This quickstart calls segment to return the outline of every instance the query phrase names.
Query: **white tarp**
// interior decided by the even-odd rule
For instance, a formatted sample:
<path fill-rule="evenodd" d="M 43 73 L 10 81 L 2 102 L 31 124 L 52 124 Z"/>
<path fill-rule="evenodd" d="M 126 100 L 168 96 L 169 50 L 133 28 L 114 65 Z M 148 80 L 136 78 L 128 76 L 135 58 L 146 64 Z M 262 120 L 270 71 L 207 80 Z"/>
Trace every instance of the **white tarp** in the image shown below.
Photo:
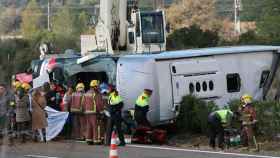
<path fill-rule="evenodd" d="M 43 86 L 44 83 L 49 82 L 50 82 L 49 76 L 47 72 L 44 73 L 40 75 L 40 76 L 35 79 L 33 79 L 33 87 L 34 89 L 39 87 Z"/>
<path fill-rule="evenodd" d="M 47 141 L 48 141 L 56 137 L 62 130 L 65 124 L 69 114 L 68 112 L 60 112 L 53 109 L 47 106 L 45 109 L 48 114 L 48 120 L 47 118 L 48 126 L 46 130 L 46 137 Z"/>

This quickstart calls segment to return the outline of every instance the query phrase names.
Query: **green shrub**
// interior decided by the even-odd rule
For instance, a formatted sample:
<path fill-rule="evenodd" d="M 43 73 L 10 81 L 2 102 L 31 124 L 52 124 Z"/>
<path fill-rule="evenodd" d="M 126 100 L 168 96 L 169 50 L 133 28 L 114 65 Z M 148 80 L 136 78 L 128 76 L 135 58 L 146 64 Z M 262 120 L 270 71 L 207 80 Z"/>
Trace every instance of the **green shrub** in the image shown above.
<path fill-rule="evenodd" d="M 181 132 L 200 133 L 204 133 L 204 135 L 207 130 L 208 126 L 207 121 L 208 115 L 212 112 L 219 108 L 213 103 L 215 102 L 207 102 L 197 98 L 194 96 L 189 95 L 184 97 L 183 98 L 181 102 L 180 111 L 180 112 L 176 122 L 177 127 L 180 133 Z"/>
<path fill-rule="evenodd" d="M 275 136 L 280 133 L 280 103 L 275 101 L 261 101 L 259 102 L 255 102 L 254 105 L 256 108 L 258 124 L 258 133 L 259 133 L 269 138 L 273 138 Z"/>

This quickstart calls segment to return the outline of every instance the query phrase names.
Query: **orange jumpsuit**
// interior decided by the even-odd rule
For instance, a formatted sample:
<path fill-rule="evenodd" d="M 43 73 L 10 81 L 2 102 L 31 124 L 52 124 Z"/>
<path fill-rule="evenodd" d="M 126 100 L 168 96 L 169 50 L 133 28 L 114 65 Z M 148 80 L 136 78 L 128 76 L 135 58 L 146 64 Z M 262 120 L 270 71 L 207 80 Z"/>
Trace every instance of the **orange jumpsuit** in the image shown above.
<path fill-rule="evenodd" d="M 253 139 L 254 133 L 254 129 L 256 117 L 256 113 L 255 109 L 251 104 L 247 104 L 240 109 L 242 125 L 242 129 L 241 132 L 242 142 L 244 146 L 248 146 L 249 144 Z"/>
<path fill-rule="evenodd" d="M 87 123 L 86 133 L 86 140 L 87 142 L 100 143 L 104 137 L 103 124 L 101 119 L 100 118 L 100 112 L 103 111 L 104 107 L 104 101 L 103 101 L 101 93 L 98 91 L 92 90 L 91 88 L 85 95 L 83 102 L 83 104 L 85 111 L 84 111 Z"/>
<path fill-rule="evenodd" d="M 85 139 L 86 133 L 85 128 L 86 130 L 86 121 L 85 117 L 83 113 L 82 105 L 82 101 L 84 96 L 84 93 L 82 92 L 76 92 L 72 94 L 70 109 L 71 109 L 71 114 L 73 119 L 72 132 L 72 137 L 76 139 Z"/>

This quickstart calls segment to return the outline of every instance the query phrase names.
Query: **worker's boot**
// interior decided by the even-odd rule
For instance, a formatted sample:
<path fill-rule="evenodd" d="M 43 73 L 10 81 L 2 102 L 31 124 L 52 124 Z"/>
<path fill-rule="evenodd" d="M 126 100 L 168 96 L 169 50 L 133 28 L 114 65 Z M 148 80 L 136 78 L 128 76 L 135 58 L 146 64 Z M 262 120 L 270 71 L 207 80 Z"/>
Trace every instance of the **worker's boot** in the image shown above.
<path fill-rule="evenodd" d="M 118 146 L 125 146 L 127 144 L 125 142 L 121 142 Z"/>
<path fill-rule="evenodd" d="M 85 142 L 89 145 L 94 145 L 93 141 L 87 141 Z"/>
<path fill-rule="evenodd" d="M 47 143 L 46 136 L 46 130 L 42 130 L 43 135 L 43 139 L 44 143 Z"/>
<path fill-rule="evenodd" d="M 21 143 L 25 143 L 26 142 L 26 138 L 25 134 L 22 134 L 21 137 Z"/>
<path fill-rule="evenodd" d="M 14 138 L 10 136 L 9 139 L 8 145 L 11 146 L 15 145 L 14 144 Z"/>

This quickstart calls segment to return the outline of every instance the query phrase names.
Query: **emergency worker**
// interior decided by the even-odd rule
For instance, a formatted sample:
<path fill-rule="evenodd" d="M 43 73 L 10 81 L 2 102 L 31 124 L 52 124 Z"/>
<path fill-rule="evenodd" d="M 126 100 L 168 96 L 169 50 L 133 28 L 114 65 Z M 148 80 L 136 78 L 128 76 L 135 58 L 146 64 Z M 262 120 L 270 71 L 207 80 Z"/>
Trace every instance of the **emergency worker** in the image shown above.
<path fill-rule="evenodd" d="M 85 110 L 85 115 L 87 123 L 86 133 L 86 140 L 89 145 L 97 144 L 101 144 L 102 143 L 102 139 L 104 139 L 104 134 L 102 122 L 100 118 L 101 112 L 103 111 L 104 107 L 104 101 L 103 101 L 101 93 L 99 91 L 99 84 L 98 80 L 92 80 L 90 83 L 90 90 L 86 93 L 83 101 L 83 105 Z"/>
<path fill-rule="evenodd" d="M 108 102 L 108 110 L 110 115 L 109 116 L 107 121 L 106 136 L 106 145 L 110 145 L 110 142 L 113 129 L 115 126 L 120 142 L 119 146 L 125 146 L 125 142 L 121 124 L 122 124 L 122 115 L 123 101 L 121 96 L 119 95 L 117 90 L 113 87 L 112 87 L 110 91 L 111 91 L 109 95 Z"/>
<path fill-rule="evenodd" d="M 254 132 L 254 128 L 257 122 L 256 115 L 256 111 L 252 104 L 252 98 L 250 95 L 246 94 L 244 94 L 241 98 L 242 105 L 241 106 L 239 109 L 239 112 L 241 116 L 241 120 L 242 124 L 241 129 L 241 137 L 242 143 L 245 147 L 249 147 L 250 143 L 256 142 Z"/>
<path fill-rule="evenodd" d="M 8 122 L 9 126 L 8 124 L 9 141 L 9 142 L 11 146 L 14 142 L 14 139 L 12 138 L 15 138 L 16 134 L 16 114 L 15 110 L 16 106 L 16 93 L 19 88 L 21 88 L 21 82 L 17 81 L 16 81 L 12 82 L 12 84 L 11 98 L 8 109 L 8 117 L 9 121 Z"/>
<path fill-rule="evenodd" d="M 137 98 L 135 106 L 135 119 L 137 123 L 138 126 L 146 126 L 150 127 L 150 124 L 147 118 L 147 114 L 149 110 L 149 104 L 150 98 L 152 94 L 152 90 L 148 89 L 144 89 L 144 92 Z"/>
<path fill-rule="evenodd" d="M 218 110 L 213 112 L 209 114 L 208 119 L 209 129 L 209 133 L 210 139 L 209 144 L 214 150 L 216 146 L 216 138 L 218 135 L 218 147 L 223 150 L 224 148 L 224 128 L 230 125 L 233 116 L 233 112 L 228 109 L 221 109 L 223 110 Z"/>
<path fill-rule="evenodd" d="M 5 84 L 1 84 L 0 82 L 0 135 L 6 134 L 5 133 L 5 132 L 9 126 L 9 115 L 8 111 L 10 107 L 15 105 L 14 101 L 14 97 L 7 89 Z"/>
<path fill-rule="evenodd" d="M 30 84 L 26 83 L 22 83 L 20 89 L 21 87 L 24 91 L 24 92 L 27 96 L 30 103 L 32 102 L 31 100 L 32 96 L 31 88 L 32 88 Z M 29 104 L 28 110 L 29 110 L 30 113 L 32 110 L 32 106 L 33 105 Z M 18 87 L 17 89 L 19 89 Z"/>
<path fill-rule="evenodd" d="M 86 135 L 85 129 L 86 131 L 86 120 L 84 115 L 83 112 L 82 100 L 83 100 L 85 92 L 85 87 L 83 83 L 78 83 L 76 87 L 76 93 L 75 91 L 72 95 L 70 108 L 71 112 L 70 113 L 73 119 L 72 132 L 74 138 L 80 140 L 84 140 Z"/>
<path fill-rule="evenodd" d="M 22 88 L 20 88 L 15 92 L 17 92 L 16 99 L 16 106 L 15 110 L 16 114 L 16 119 L 17 127 L 20 137 L 22 143 L 24 143 L 26 140 L 27 132 L 30 119 L 31 121 L 29 110 L 29 105 L 30 103 L 29 98 L 26 92 L 25 93 L 26 89 Z"/>

